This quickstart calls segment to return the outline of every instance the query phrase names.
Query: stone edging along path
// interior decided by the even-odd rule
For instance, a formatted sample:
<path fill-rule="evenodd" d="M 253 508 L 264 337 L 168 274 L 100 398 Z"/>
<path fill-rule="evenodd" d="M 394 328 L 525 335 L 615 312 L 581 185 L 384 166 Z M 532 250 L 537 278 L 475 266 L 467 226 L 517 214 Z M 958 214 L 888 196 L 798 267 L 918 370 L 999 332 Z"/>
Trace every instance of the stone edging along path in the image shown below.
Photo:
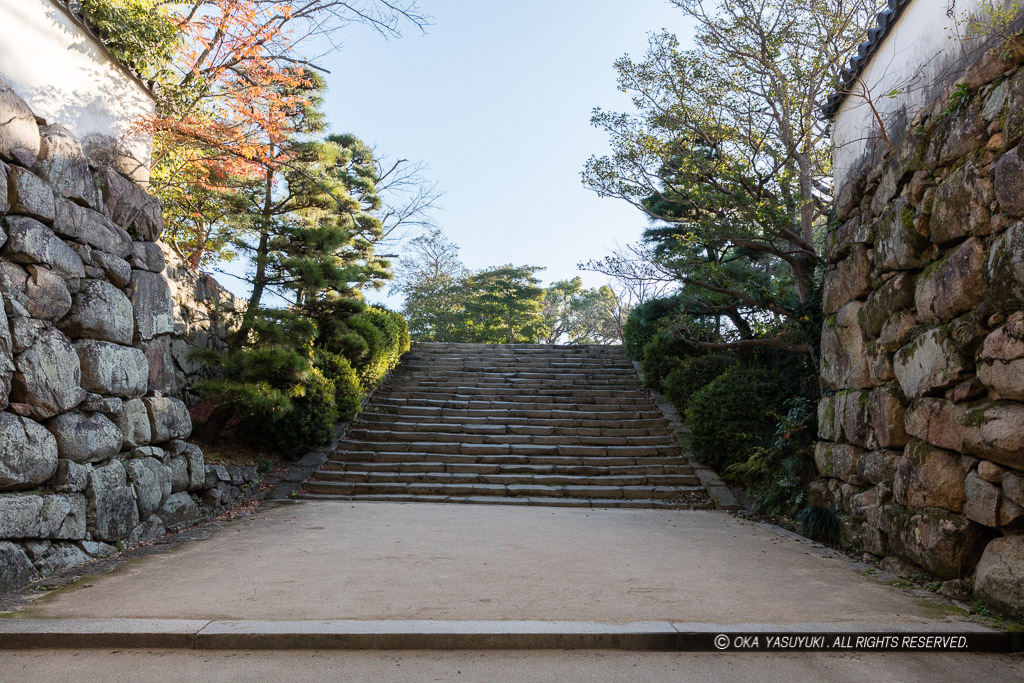
<path fill-rule="evenodd" d="M 909 624 L 880 628 L 877 624 L 837 623 L 809 623 L 797 625 L 640 622 L 621 624 L 562 621 L 408 621 L 404 620 L 216 621 L 160 619 L 70 619 L 62 620 L 0 620 L 0 649 L 55 648 L 168 648 L 206 650 L 300 649 L 371 650 L 472 650 L 600 649 L 685 652 L 743 651 L 742 643 L 775 635 L 808 636 L 803 644 L 776 649 L 790 651 L 812 651 L 826 649 L 816 645 L 810 634 L 830 637 L 864 635 L 881 637 L 899 635 L 948 636 L 961 633 L 969 637 L 967 649 L 957 651 L 1010 653 L 1024 651 L 1024 634 L 999 632 L 979 625 L 959 623 Z"/>

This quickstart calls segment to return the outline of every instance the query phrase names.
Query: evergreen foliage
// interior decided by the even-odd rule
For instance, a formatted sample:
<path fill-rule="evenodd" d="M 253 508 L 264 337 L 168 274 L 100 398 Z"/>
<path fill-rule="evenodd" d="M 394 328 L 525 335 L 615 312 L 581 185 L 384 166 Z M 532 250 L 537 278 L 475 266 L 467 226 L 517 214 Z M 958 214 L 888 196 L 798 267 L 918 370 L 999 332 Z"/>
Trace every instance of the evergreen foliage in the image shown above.
<path fill-rule="evenodd" d="M 641 364 L 644 384 L 649 387 L 658 390 L 663 388 L 663 382 L 668 376 L 671 371 L 677 367 L 683 358 L 699 353 L 692 345 L 668 329 L 663 329 L 655 334 L 651 340 L 644 346 Z"/>
<path fill-rule="evenodd" d="M 701 462 L 722 472 L 731 465 L 746 460 L 754 449 L 765 444 L 782 411 L 787 396 L 784 379 L 775 372 L 754 368 L 738 368 L 721 375 L 691 396 L 686 412 L 686 421 L 691 433 L 691 445 L 694 455 Z"/>
<path fill-rule="evenodd" d="M 714 353 L 680 360 L 661 382 L 661 390 L 681 415 L 685 414 L 691 396 L 721 375 L 737 366 L 738 362 L 734 355 L 727 353 Z"/>

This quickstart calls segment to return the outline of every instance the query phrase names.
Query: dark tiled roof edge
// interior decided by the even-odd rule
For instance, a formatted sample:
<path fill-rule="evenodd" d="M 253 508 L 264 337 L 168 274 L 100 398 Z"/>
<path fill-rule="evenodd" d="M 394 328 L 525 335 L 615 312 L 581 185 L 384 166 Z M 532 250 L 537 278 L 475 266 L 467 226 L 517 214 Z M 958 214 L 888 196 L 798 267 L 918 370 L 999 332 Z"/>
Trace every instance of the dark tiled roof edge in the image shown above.
<path fill-rule="evenodd" d="M 158 87 L 157 82 L 145 78 L 129 67 L 119 59 L 108 49 L 104 40 L 98 31 L 94 29 L 80 11 L 73 8 L 70 0 L 51 0 L 51 2 L 64 12 L 78 27 L 98 44 L 103 52 L 117 67 L 151 96 L 155 97 Z M 80 6 L 80 2 L 75 4 Z"/>
<path fill-rule="evenodd" d="M 868 31 L 867 40 L 858 46 L 856 55 L 851 58 L 847 66 L 840 71 L 840 83 L 838 91 L 832 94 L 822 106 L 821 110 L 825 118 L 831 120 L 835 115 L 849 93 L 849 86 L 857 80 L 866 69 L 875 53 L 888 35 L 906 8 L 914 0 L 889 0 L 888 7 L 877 15 L 878 25 Z"/>

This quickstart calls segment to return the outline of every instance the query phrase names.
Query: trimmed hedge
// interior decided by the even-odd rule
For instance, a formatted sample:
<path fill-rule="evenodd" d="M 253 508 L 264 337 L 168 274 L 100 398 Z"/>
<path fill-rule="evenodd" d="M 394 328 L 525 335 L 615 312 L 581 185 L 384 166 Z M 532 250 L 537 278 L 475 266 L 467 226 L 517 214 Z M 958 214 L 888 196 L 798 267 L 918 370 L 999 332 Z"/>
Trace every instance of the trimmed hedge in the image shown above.
<path fill-rule="evenodd" d="M 723 353 L 716 353 L 681 360 L 668 374 L 661 384 L 661 388 L 667 399 L 674 405 L 681 415 L 685 413 L 692 395 L 720 376 L 738 365 L 735 355 Z"/>
<path fill-rule="evenodd" d="M 315 355 L 315 366 L 322 372 L 325 377 L 333 383 L 336 408 L 340 420 L 349 420 L 360 410 L 364 393 L 357 374 L 345 357 L 325 351 L 318 350 Z"/>
<path fill-rule="evenodd" d="M 693 355 L 694 348 L 675 335 L 668 331 L 661 331 L 653 337 L 644 348 L 641 364 L 644 384 L 649 387 L 658 390 L 662 389 L 662 383 L 668 376 L 670 372 L 678 366 L 683 359 Z"/>
<path fill-rule="evenodd" d="M 335 401 L 335 385 L 316 368 L 312 368 L 299 387 L 301 394 L 291 399 L 291 409 L 277 419 L 264 416 L 254 416 L 247 421 L 247 432 L 252 441 L 261 445 L 267 445 L 277 450 L 286 457 L 298 457 L 322 445 L 331 439 L 339 416 Z"/>
<path fill-rule="evenodd" d="M 367 345 L 367 352 L 354 361 L 353 365 L 359 376 L 360 383 L 365 391 L 369 391 L 376 387 L 383 379 L 398 363 L 402 354 L 409 350 L 410 346 L 407 323 L 402 315 L 382 308 L 368 307 L 363 313 L 352 318 L 348 325 L 365 340 Z"/>
<path fill-rule="evenodd" d="M 784 402 L 790 396 L 783 377 L 774 371 L 752 368 L 736 368 L 722 374 L 692 395 L 685 414 L 691 437 L 691 447 L 695 457 L 701 462 L 721 472 L 731 465 L 747 460 L 752 450 L 764 444 L 782 415 Z"/>

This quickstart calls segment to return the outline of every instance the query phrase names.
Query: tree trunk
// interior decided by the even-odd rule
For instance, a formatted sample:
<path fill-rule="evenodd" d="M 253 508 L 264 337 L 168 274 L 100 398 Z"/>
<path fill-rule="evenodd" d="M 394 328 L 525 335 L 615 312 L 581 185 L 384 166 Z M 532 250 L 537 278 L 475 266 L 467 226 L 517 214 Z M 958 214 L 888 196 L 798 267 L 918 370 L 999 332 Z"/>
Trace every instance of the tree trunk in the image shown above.
<path fill-rule="evenodd" d="M 254 324 L 267 284 L 267 269 L 269 257 L 269 243 L 272 202 L 273 170 L 268 170 L 267 175 L 263 212 L 261 223 L 259 243 L 253 258 L 256 268 L 252 282 L 253 286 L 239 330 L 235 334 L 232 346 L 235 350 L 243 347 Z"/>

